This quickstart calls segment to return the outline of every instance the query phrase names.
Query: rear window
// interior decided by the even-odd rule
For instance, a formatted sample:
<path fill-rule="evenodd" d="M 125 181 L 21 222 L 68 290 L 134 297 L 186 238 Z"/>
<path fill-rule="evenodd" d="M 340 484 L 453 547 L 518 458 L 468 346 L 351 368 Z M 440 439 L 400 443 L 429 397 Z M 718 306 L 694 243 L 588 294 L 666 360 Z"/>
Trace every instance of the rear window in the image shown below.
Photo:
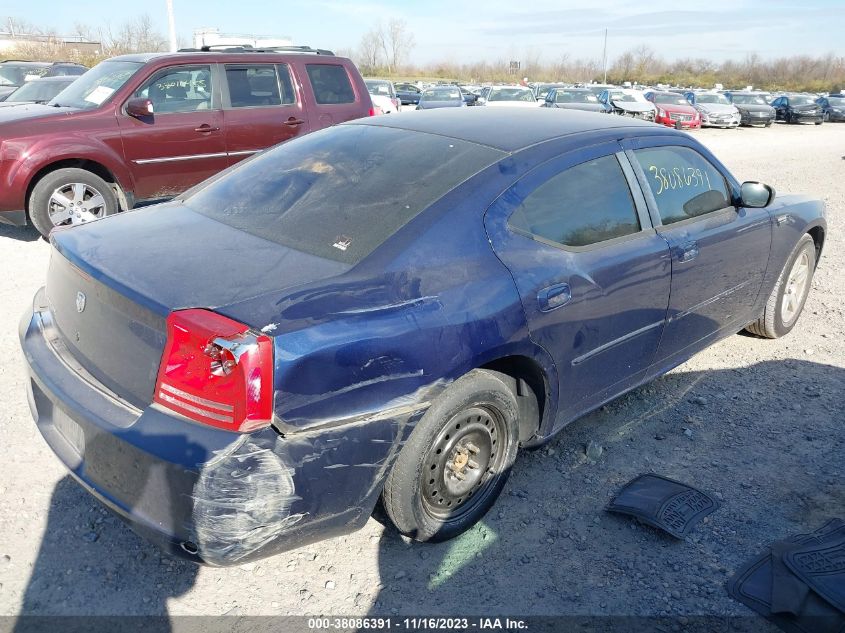
<path fill-rule="evenodd" d="M 306 70 L 318 104 L 334 104 L 355 103 L 355 96 L 347 72 L 343 66 L 334 64 L 306 64 Z"/>
<path fill-rule="evenodd" d="M 498 150 L 442 136 L 368 125 L 344 125 L 309 134 L 261 154 L 187 195 L 184 202 L 194 211 L 232 227 L 294 249 L 344 263 L 355 264 L 372 252 L 393 234 L 454 187 L 505 155 Z"/>

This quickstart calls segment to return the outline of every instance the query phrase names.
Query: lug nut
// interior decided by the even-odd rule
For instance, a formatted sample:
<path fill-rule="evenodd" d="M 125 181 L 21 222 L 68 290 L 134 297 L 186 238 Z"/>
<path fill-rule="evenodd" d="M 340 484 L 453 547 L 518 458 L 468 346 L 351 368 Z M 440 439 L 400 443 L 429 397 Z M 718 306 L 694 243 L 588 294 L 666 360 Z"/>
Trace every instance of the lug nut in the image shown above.
<path fill-rule="evenodd" d="M 480 465 L 475 461 L 471 459 L 467 462 L 467 467 L 470 469 L 477 469 Z"/>
<path fill-rule="evenodd" d="M 478 453 L 480 449 L 475 445 L 470 442 L 466 444 L 466 448 L 473 454 L 477 454 Z"/>

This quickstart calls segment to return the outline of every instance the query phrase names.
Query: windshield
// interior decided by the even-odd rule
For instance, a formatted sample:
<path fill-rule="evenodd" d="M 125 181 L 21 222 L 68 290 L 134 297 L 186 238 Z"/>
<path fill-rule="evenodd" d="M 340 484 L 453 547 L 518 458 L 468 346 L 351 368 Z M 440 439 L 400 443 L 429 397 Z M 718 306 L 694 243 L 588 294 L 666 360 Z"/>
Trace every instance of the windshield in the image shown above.
<path fill-rule="evenodd" d="M 352 124 L 325 129 L 288 142 L 262 153 L 188 193 L 184 199 L 185 204 L 196 212 L 232 227 L 296 250 L 353 265 L 367 256 L 398 230 L 460 183 L 506 155 L 498 150 L 449 137 L 379 126 Z"/>
<path fill-rule="evenodd" d="M 591 91 L 585 90 L 573 91 L 557 90 L 555 94 L 555 103 L 598 103 L 598 99 Z"/>
<path fill-rule="evenodd" d="M 490 91 L 488 98 L 488 101 L 508 101 L 531 102 L 536 101 L 531 90 L 527 88 L 495 88 Z"/>
<path fill-rule="evenodd" d="M 462 100 L 462 94 L 458 88 L 435 88 L 424 91 L 421 96 L 421 100 L 432 101 L 447 101 L 454 100 L 458 101 Z"/>
<path fill-rule="evenodd" d="M 57 81 L 37 80 L 27 83 L 19 88 L 6 99 L 6 102 L 39 102 L 43 103 L 49 101 L 72 82 L 74 78 L 70 78 L 66 81 Z"/>
<path fill-rule="evenodd" d="M 22 86 L 26 81 L 26 77 L 34 75 L 40 77 L 46 73 L 47 68 L 34 65 L 20 64 L 0 63 L 0 85 L 13 86 Z"/>
<path fill-rule="evenodd" d="M 735 104 L 760 105 L 768 105 L 765 100 L 761 96 L 757 95 L 732 95 L 732 102 Z"/>
<path fill-rule="evenodd" d="M 804 96 L 789 96 L 789 105 L 794 106 L 815 105 L 814 99 Z"/>
<path fill-rule="evenodd" d="M 681 105 L 688 106 L 690 105 L 686 98 L 681 95 L 675 94 L 654 94 L 654 102 L 663 105 Z"/>
<path fill-rule="evenodd" d="M 365 83 L 370 94 L 376 96 L 394 97 L 395 95 L 390 83 L 385 81 L 365 80 Z"/>
<path fill-rule="evenodd" d="M 87 72 L 62 91 L 51 101 L 50 105 L 83 109 L 92 109 L 101 105 L 126 83 L 144 64 L 140 62 L 112 61 L 106 61 L 99 64 Z"/>
<path fill-rule="evenodd" d="M 717 104 L 730 105 L 730 103 L 724 95 L 720 94 L 699 94 L 695 96 L 696 103 L 704 103 Z"/>

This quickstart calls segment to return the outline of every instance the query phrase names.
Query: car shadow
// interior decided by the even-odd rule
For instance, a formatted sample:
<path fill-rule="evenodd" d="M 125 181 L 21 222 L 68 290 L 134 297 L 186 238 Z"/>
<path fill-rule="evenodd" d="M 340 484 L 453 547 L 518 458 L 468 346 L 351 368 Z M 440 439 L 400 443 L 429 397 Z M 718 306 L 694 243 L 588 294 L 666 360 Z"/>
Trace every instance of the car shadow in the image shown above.
<path fill-rule="evenodd" d="M 586 617 L 589 631 L 600 622 L 609 631 L 653 630 L 660 618 L 669 631 L 684 617 L 702 626 L 683 630 L 769 630 L 766 623 L 726 595 L 724 581 L 764 543 L 819 527 L 830 517 L 845 515 L 845 428 L 841 423 L 841 399 L 845 392 L 845 369 L 818 363 L 790 360 L 761 362 L 747 367 L 703 372 L 678 369 L 576 421 L 539 450 L 521 452 L 502 495 L 481 522 L 455 540 L 433 544 L 411 542 L 387 526 L 379 544 L 380 590 L 370 609 L 370 615 L 502 615 Z M 604 512 L 605 506 L 624 484 L 645 471 L 666 475 L 716 495 L 723 506 L 682 541 L 624 516 Z M 602 455 L 594 462 L 585 457 L 585 445 L 592 440 L 602 446 Z M 556 623 L 563 629 L 586 624 L 573 620 Z M 732 618 L 725 629 L 714 618 Z"/>
<path fill-rule="evenodd" d="M 8 238 L 26 242 L 32 242 L 36 241 L 42 237 L 40 233 L 31 225 L 21 227 L 5 224 L 0 224 L 0 238 Z"/>
<path fill-rule="evenodd" d="M 133 620 L 135 624 L 144 623 L 143 629 L 163 633 L 171 630 L 166 601 L 193 588 L 199 569 L 196 564 L 172 557 L 131 530 L 68 475 L 56 484 L 51 497 L 45 529 L 25 592 L 14 629 L 15 633 L 64 631 L 109 632 L 120 630 L 133 622 L 124 616 L 144 616 Z M 130 508 L 142 508 L 154 498 L 157 504 L 169 503 L 169 516 L 161 519 L 173 523 L 179 515 L 178 506 L 184 502 L 176 482 L 161 481 L 168 474 L 154 471 L 155 466 L 140 459 L 131 462 L 131 472 L 119 472 L 109 469 L 107 461 L 98 458 L 95 463 L 107 465 L 97 473 L 90 464 L 86 470 L 87 476 L 107 477 L 114 488 L 125 491 L 121 494 Z M 114 454 L 115 447 L 105 434 L 98 434 L 84 446 L 86 454 Z M 159 439 L 186 453 L 200 448 L 171 435 Z"/>

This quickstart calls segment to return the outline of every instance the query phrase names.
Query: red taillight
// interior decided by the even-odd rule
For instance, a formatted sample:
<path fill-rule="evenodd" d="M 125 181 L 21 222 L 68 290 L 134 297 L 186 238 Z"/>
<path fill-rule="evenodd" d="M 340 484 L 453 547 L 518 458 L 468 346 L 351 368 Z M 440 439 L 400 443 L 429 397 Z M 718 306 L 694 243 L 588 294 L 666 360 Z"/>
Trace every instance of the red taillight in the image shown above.
<path fill-rule="evenodd" d="M 369 113 L 368 116 L 376 116 L 376 109 L 374 106 L 369 109 Z"/>
<path fill-rule="evenodd" d="M 269 337 L 251 332 L 247 326 L 213 312 L 200 309 L 174 311 L 167 318 L 167 341 L 158 374 L 154 397 L 154 402 L 192 420 L 232 431 L 248 432 L 270 425 L 273 408 L 273 345 Z"/>

